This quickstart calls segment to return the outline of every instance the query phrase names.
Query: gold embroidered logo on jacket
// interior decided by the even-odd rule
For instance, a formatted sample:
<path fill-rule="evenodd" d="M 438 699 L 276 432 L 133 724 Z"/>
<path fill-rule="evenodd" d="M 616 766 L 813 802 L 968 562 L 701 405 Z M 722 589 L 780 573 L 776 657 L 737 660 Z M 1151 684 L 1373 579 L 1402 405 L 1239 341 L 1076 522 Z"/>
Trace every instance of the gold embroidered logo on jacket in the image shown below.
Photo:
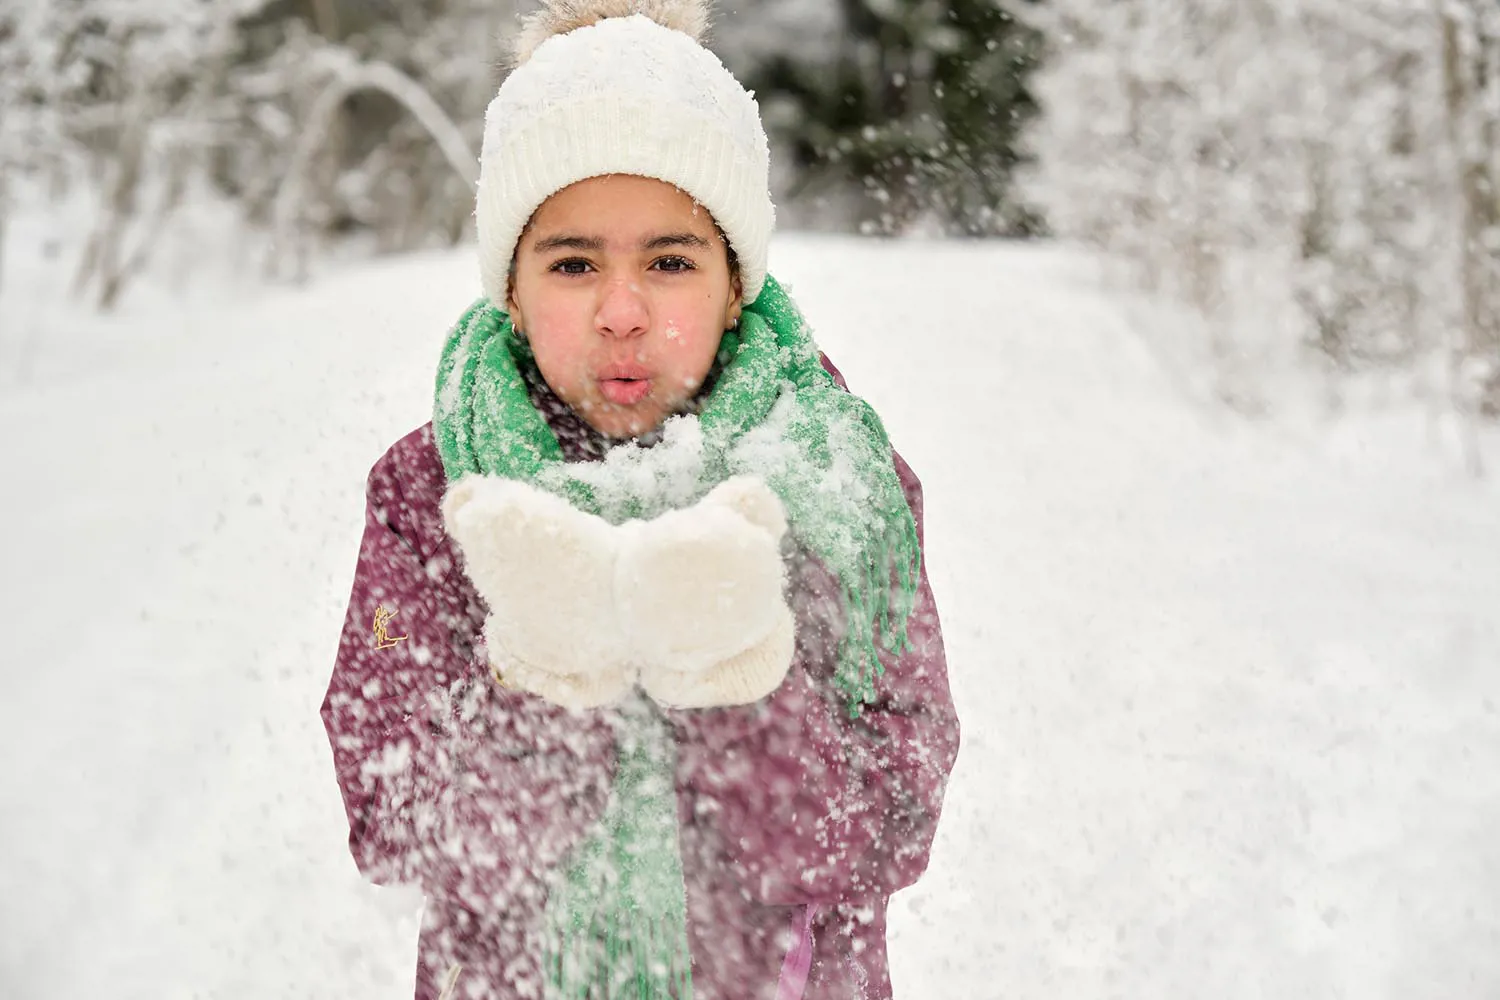
<path fill-rule="evenodd" d="M 375 649 L 382 649 L 392 648 L 402 641 L 406 640 L 409 636 L 390 636 L 388 629 L 389 622 L 400 612 L 394 609 L 387 609 L 382 605 L 378 605 L 375 611 L 373 629 L 376 642 Z"/>

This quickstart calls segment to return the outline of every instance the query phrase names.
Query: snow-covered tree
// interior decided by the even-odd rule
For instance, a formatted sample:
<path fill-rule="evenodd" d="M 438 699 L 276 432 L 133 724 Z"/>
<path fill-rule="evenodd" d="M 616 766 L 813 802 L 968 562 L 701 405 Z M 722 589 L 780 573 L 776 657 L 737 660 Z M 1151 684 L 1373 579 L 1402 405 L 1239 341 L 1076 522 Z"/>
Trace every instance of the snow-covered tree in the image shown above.
<path fill-rule="evenodd" d="M 290 201 L 305 227 L 326 235 L 359 231 L 372 233 L 377 251 L 410 249 L 438 240 L 451 244 L 468 232 L 484 110 L 503 74 L 506 29 L 514 27 L 520 4 L 491 0 L 427 0 L 397 5 L 340 5 L 312 32 L 294 27 L 283 36 L 260 72 L 263 78 L 282 81 L 286 98 L 275 109 L 295 138 L 275 143 L 277 187 L 268 200 L 256 199 L 280 236 Z"/>
<path fill-rule="evenodd" d="M 1015 138 L 1034 108 L 1025 84 L 1035 62 L 1039 38 L 993 0 L 842 0 L 824 5 L 763 3 L 724 18 L 715 47 L 756 93 L 765 111 L 769 131 L 796 173 L 783 198 L 795 212 L 805 200 L 856 195 L 846 209 L 865 230 L 898 232 L 924 220 L 947 232 L 973 235 L 1027 232 L 1032 220 L 1009 196 L 1010 178 L 1017 161 Z"/>
<path fill-rule="evenodd" d="M 1421 369 L 1446 352 L 1465 372 L 1487 372 L 1500 351 L 1496 170 L 1500 93 L 1496 39 L 1500 8 L 1490 0 L 1124 0 L 1103 6 L 1086 0 L 1054 0 L 1027 13 L 1049 41 L 1049 56 L 1033 86 L 1044 113 L 1027 137 L 1038 163 L 1025 187 L 1057 233 L 1095 245 L 1124 262 L 1141 285 L 1185 302 L 1208 317 L 1220 363 L 1243 366 L 1247 346 L 1235 340 L 1247 313 L 1290 320 L 1265 324 L 1283 335 L 1283 354 L 1309 345 L 1334 368 L 1402 365 Z"/>
<path fill-rule="evenodd" d="M 144 262 L 184 197 L 206 195 L 238 203 L 247 232 L 266 226 L 281 237 L 291 216 L 299 233 L 373 232 L 378 248 L 398 249 L 462 235 L 471 210 L 473 162 L 485 106 L 499 78 L 500 26 L 515 13 L 510 3 L 460 0 L 391 4 L 328 0 L 286 4 L 262 0 L 128 2 L 124 0 L 55 0 L 0 14 L 0 218 L 5 218 L 5 191 L 22 177 L 45 180 L 53 194 L 87 192 L 97 219 L 78 262 L 76 287 L 107 308 Z"/>
<path fill-rule="evenodd" d="M 1449 140 L 1447 164 L 1455 180 L 1458 239 L 1458 271 L 1462 305 L 1458 348 L 1454 353 L 1455 389 L 1466 404 L 1491 417 L 1500 416 L 1500 5 L 1486 0 L 1440 0 L 1442 81 Z"/>
<path fill-rule="evenodd" d="M 6 63 L 5 126 L 0 129 L 0 174 L 14 184 L 20 177 L 43 179 L 53 195 L 83 188 L 96 206 L 96 221 L 78 265 L 77 286 L 105 306 L 112 304 L 131 273 L 139 268 L 210 151 L 219 143 L 229 116 L 220 84 L 236 41 L 236 19 L 268 0 L 238 0 L 213 5 L 181 0 L 142 4 L 111 0 L 57 0 L 28 5 L 10 16 L 0 34 L 0 62 Z"/>

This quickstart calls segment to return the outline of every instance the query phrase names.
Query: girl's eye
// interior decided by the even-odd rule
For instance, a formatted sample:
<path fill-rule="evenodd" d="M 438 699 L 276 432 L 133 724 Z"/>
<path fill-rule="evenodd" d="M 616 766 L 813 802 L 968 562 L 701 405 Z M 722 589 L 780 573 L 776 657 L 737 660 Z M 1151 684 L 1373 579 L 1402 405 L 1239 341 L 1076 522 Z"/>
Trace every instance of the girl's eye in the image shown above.
<path fill-rule="evenodd" d="M 670 256 L 659 259 L 652 264 L 653 268 L 668 273 L 680 273 L 695 269 L 695 265 L 685 258 L 677 256 Z"/>
<path fill-rule="evenodd" d="M 590 268 L 588 261 L 580 259 L 564 259 L 552 264 L 548 270 L 569 275 L 581 275 L 586 273 Z"/>

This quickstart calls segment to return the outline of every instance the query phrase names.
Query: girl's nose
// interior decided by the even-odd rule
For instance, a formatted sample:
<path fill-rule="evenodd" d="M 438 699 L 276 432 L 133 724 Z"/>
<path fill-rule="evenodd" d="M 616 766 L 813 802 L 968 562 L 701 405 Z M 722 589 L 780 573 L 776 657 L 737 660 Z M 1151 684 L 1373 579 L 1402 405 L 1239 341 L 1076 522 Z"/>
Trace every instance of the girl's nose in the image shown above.
<path fill-rule="evenodd" d="M 643 291 L 635 282 L 624 280 L 610 282 L 605 290 L 596 315 L 596 329 L 605 336 L 620 337 L 633 337 L 645 333 L 649 326 L 649 312 Z"/>

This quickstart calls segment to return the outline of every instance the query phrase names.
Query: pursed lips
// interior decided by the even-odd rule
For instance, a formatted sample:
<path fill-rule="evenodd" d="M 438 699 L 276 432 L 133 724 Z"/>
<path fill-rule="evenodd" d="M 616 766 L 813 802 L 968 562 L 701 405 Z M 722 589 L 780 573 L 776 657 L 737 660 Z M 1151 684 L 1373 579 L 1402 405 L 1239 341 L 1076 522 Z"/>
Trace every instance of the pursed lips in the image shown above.
<path fill-rule="evenodd" d="M 606 399 L 618 405 L 632 405 L 641 401 L 650 393 L 652 376 L 649 370 L 637 364 L 618 364 L 606 366 L 600 373 L 598 380 L 601 394 Z"/>

